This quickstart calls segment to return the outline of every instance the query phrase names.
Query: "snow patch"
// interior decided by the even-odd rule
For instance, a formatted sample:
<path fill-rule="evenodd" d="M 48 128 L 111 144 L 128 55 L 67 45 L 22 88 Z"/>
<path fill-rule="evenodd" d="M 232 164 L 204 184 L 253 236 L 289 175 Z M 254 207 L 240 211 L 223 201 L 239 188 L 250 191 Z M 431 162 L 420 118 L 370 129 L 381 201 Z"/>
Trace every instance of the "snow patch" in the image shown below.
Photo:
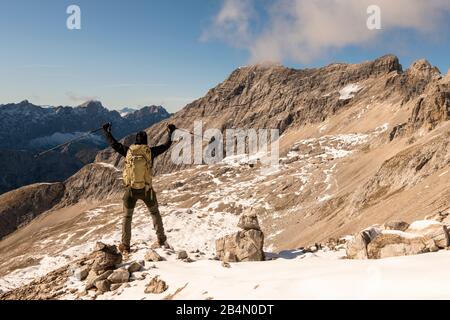
<path fill-rule="evenodd" d="M 122 171 L 118 169 L 118 168 L 111 164 L 102 162 L 96 162 L 96 164 L 106 168 L 109 168 L 114 170 L 118 172 Z"/>
<path fill-rule="evenodd" d="M 354 95 L 362 89 L 363 87 L 357 84 L 350 84 L 346 86 L 341 90 L 339 92 L 340 95 L 339 100 L 348 100 L 354 98 Z"/>
<path fill-rule="evenodd" d="M 437 221 L 433 220 L 420 220 L 412 223 L 409 227 L 410 230 L 414 230 L 418 231 L 426 229 L 431 226 L 437 225 L 441 225 L 441 223 Z"/>

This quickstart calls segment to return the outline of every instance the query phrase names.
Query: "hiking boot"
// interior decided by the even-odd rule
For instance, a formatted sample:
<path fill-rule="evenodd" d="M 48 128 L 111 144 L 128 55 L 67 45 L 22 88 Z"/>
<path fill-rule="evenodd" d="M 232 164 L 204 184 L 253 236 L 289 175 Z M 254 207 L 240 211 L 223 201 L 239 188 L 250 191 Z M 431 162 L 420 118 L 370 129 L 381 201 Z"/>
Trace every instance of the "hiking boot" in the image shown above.
<path fill-rule="evenodd" d="M 130 252 L 130 246 L 124 244 L 120 244 L 118 247 L 119 252 L 123 254 L 129 254 Z"/>
<path fill-rule="evenodd" d="M 158 240 L 154 242 L 151 246 L 152 249 L 162 248 L 167 249 L 173 249 L 168 243 L 165 239 L 162 243 L 161 241 Z"/>

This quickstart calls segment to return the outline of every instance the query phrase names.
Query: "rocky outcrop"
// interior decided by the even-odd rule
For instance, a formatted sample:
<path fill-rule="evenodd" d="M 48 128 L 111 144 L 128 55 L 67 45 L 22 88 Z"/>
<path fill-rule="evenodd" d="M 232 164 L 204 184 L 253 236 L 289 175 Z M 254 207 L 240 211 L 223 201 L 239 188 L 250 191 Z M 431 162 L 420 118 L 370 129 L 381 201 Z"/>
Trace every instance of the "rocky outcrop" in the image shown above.
<path fill-rule="evenodd" d="M 449 236 L 447 227 L 445 223 L 433 220 L 414 221 L 410 226 L 408 223 L 400 221 L 389 222 L 384 225 L 384 229 L 373 227 L 365 230 L 355 235 L 353 239 L 347 244 L 347 258 L 352 259 L 378 259 L 399 256 L 415 255 L 428 252 L 432 252 L 449 247 Z"/>
<path fill-rule="evenodd" d="M 437 250 L 433 240 L 421 235 L 405 233 L 400 231 L 390 231 L 384 231 L 367 245 L 367 253 L 369 259 L 377 259 L 400 256 L 414 255 Z"/>
<path fill-rule="evenodd" d="M 368 244 L 379 235 L 383 231 L 377 227 L 371 227 L 364 230 L 355 235 L 353 239 L 347 243 L 347 257 L 350 259 L 368 259 L 369 257 L 367 250 Z"/>
<path fill-rule="evenodd" d="M 16 230 L 18 228 L 28 223 L 42 213 L 50 209 L 56 204 L 58 203 L 63 196 L 65 189 L 64 184 L 59 183 L 47 184 L 36 184 L 28 186 L 0 195 L 0 239 Z"/>
<path fill-rule="evenodd" d="M 425 70 L 427 70 L 420 74 L 424 77 L 427 76 L 435 80 L 416 101 L 411 113 L 411 116 L 408 123 L 408 128 L 409 132 L 413 132 L 421 128 L 424 128 L 428 130 L 432 130 L 440 123 L 450 119 L 450 80 L 448 77 L 442 78 L 437 70 L 435 70 L 428 64 L 424 65 Z"/>
<path fill-rule="evenodd" d="M 113 271 L 122 261 L 122 255 L 120 254 L 115 246 L 108 245 L 98 242 L 93 253 L 85 259 L 79 262 L 80 268 L 87 268 L 89 271 L 86 280 L 85 288 L 88 290 L 94 287 L 100 288 L 103 290 L 112 283 L 108 278 L 115 272 Z M 102 282 L 98 287 L 96 286 L 98 282 Z M 104 283 L 106 279 L 108 282 Z"/>
<path fill-rule="evenodd" d="M 429 220 L 422 221 L 416 221 L 410 225 L 406 232 L 422 235 L 434 241 L 437 247 L 442 249 L 449 247 L 449 236 L 448 231 L 446 225 L 437 221 Z"/>
<path fill-rule="evenodd" d="M 225 262 L 261 261 L 265 260 L 265 257 L 263 249 L 264 243 L 264 233 L 260 230 L 257 218 L 253 211 L 251 211 L 243 214 L 249 216 L 243 217 L 240 220 L 239 225 L 247 228 L 236 233 L 216 240 L 216 256 L 221 260 Z M 249 223 L 242 223 L 244 222 L 251 222 Z"/>
<path fill-rule="evenodd" d="M 132 274 L 142 269 L 143 265 L 141 263 L 134 261 L 125 264 L 122 260 L 122 256 L 118 251 L 116 246 L 98 242 L 95 247 L 92 253 L 69 264 L 53 271 L 35 280 L 28 284 L 4 293 L 0 293 L 0 300 L 53 300 L 60 299 L 69 295 L 76 298 L 80 298 L 88 295 L 88 292 L 94 292 L 89 297 L 94 299 L 98 295 L 102 294 L 108 291 L 114 291 L 131 281 L 136 280 Z M 75 277 L 79 281 L 84 282 L 85 289 L 81 291 L 77 289 L 67 287 L 71 277 Z M 167 285 L 163 286 L 156 281 L 156 290 L 167 289 Z M 140 281 L 146 277 L 141 277 Z"/>

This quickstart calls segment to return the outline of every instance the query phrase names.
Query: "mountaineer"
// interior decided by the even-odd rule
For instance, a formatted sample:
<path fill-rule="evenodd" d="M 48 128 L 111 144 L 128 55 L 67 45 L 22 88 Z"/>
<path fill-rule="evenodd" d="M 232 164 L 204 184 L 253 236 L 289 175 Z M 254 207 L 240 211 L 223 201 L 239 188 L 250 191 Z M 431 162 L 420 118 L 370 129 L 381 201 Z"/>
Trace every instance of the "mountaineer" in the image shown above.
<path fill-rule="evenodd" d="M 156 230 L 157 240 L 152 246 L 153 248 L 164 246 L 168 247 L 167 240 L 164 230 L 162 219 L 159 211 L 158 204 L 155 192 L 152 186 L 152 168 L 155 158 L 168 150 L 172 143 L 172 133 L 176 130 L 175 126 L 171 124 L 167 125 L 168 137 L 165 143 L 155 147 L 149 147 L 147 135 L 145 131 L 137 132 L 134 144 L 128 147 L 120 143 L 111 134 L 112 124 L 108 123 L 103 125 L 103 129 L 106 138 L 110 146 L 121 155 L 125 157 L 125 161 L 123 173 L 123 179 L 126 190 L 123 199 L 124 209 L 122 231 L 122 240 L 118 250 L 126 254 L 130 252 L 131 230 L 132 217 L 137 200 L 143 200 L 147 207 L 152 217 L 154 228 Z"/>

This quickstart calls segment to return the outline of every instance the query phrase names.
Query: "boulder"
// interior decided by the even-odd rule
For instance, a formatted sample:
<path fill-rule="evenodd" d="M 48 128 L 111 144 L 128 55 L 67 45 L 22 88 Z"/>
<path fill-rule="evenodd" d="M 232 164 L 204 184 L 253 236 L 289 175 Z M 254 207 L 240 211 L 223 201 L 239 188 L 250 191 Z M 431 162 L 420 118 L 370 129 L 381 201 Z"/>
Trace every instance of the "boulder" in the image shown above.
<path fill-rule="evenodd" d="M 97 282 L 103 280 L 107 279 L 113 272 L 112 270 L 108 270 L 99 275 L 93 270 L 91 270 L 88 275 L 86 279 L 86 282 L 85 289 L 88 290 L 94 287 Z"/>
<path fill-rule="evenodd" d="M 433 240 L 421 235 L 392 230 L 385 230 L 368 244 L 367 249 L 368 259 L 378 259 L 390 257 L 401 256 L 414 255 L 432 251 L 435 251 L 436 246 Z"/>
<path fill-rule="evenodd" d="M 188 258 L 188 255 L 186 251 L 184 250 L 180 251 L 179 250 L 177 257 L 179 260 L 183 260 Z"/>
<path fill-rule="evenodd" d="M 392 230 L 405 231 L 408 229 L 409 225 L 409 223 L 402 221 L 390 221 L 384 224 L 384 228 L 387 230 Z"/>
<path fill-rule="evenodd" d="M 152 278 L 150 282 L 146 287 L 144 292 L 147 294 L 160 294 L 164 292 L 168 289 L 168 285 L 163 280 L 159 279 L 159 276 L 155 276 L 157 277 Z"/>
<path fill-rule="evenodd" d="M 346 248 L 347 258 L 352 259 L 368 259 L 367 247 L 370 242 L 380 234 L 382 230 L 376 226 L 365 229 L 362 231 L 355 235 L 353 239 L 348 242 Z"/>
<path fill-rule="evenodd" d="M 107 270 L 111 270 L 114 269 L 116 265 L 122 263 L 122 255 L 118 251 L 116 246 L 112 245 L 107 245 L 103 243 L 99 242 L 96 245 L 94 253 L 92 255 L 93 263 L 91 269 L 95 271 L 98 274 L 102 273 Z"/>
<path fill-rule="evenodd" d="M 238 227 L 244 230 L 261 230 L 259 224 L 256 211 L 254 209 L 250 209 L 241 215 L 238 223 Z"/>
<path fill-rule="evenodd" d="M 130 274 L 129 274 L 128 270 L 124 268 L 121 268 L 116 270 L 110 275 L 109 275 L 107 279 L 112 283 L 114 284 L 121 283 L 125 283 L 129 281 Z"/>
<path fill-rule="evenodd" d="M 228 262 L 255 261 L 262 261 L 266 258 L 263 251 L 264 239 L 264 235 L 262 231 L 253 229 L 252 230 L 240 231 L 236 233 L 216 240 L 216 255 L 220 260 Z"/>
<path fill-rule="evenodd" d="M 146 253 L 145 258 L 146 261 L 157 262 L 162 261 L 165 259 L 159 255 L 155 250 L 151 249 Z"/>
<path fill-rule="evenodd" d="M 357 233 L 352 240 L 348 242 L 347 246 L 346 251 L 347 258 L 352 259 L 368 259 L 367 250 L 367 243 L 361 233 Z"/>
<path fill-rule="evenodd" d="M 140 271 L 143 267 L 143 264 L 142 264 L 138 262 L 135 261 L 131 263 L 128 267 L 128 271 L 130 274 L 136 272 Z"/>
<path fill-rule="evenodd" d="M 417 221 L 411 224 L 407 230 L 407 232 L 413 233 L 425 236 L 433 240 L 438 248 L 445 248 L 449 246 L 449 237 L 448 230 L 446 225 L 440 222 L 432 220 L 423 220 L 421 221 Z"/>
<path fill-rule="evenodd" d="M 95 283 L 95 287 L 96 287 L 98 291 L 103 292 L 107 292 L 111 290 L 111 283 L 110 281 L 106 279 L 107 280 L 102 280 L 98 281 Z"/>

